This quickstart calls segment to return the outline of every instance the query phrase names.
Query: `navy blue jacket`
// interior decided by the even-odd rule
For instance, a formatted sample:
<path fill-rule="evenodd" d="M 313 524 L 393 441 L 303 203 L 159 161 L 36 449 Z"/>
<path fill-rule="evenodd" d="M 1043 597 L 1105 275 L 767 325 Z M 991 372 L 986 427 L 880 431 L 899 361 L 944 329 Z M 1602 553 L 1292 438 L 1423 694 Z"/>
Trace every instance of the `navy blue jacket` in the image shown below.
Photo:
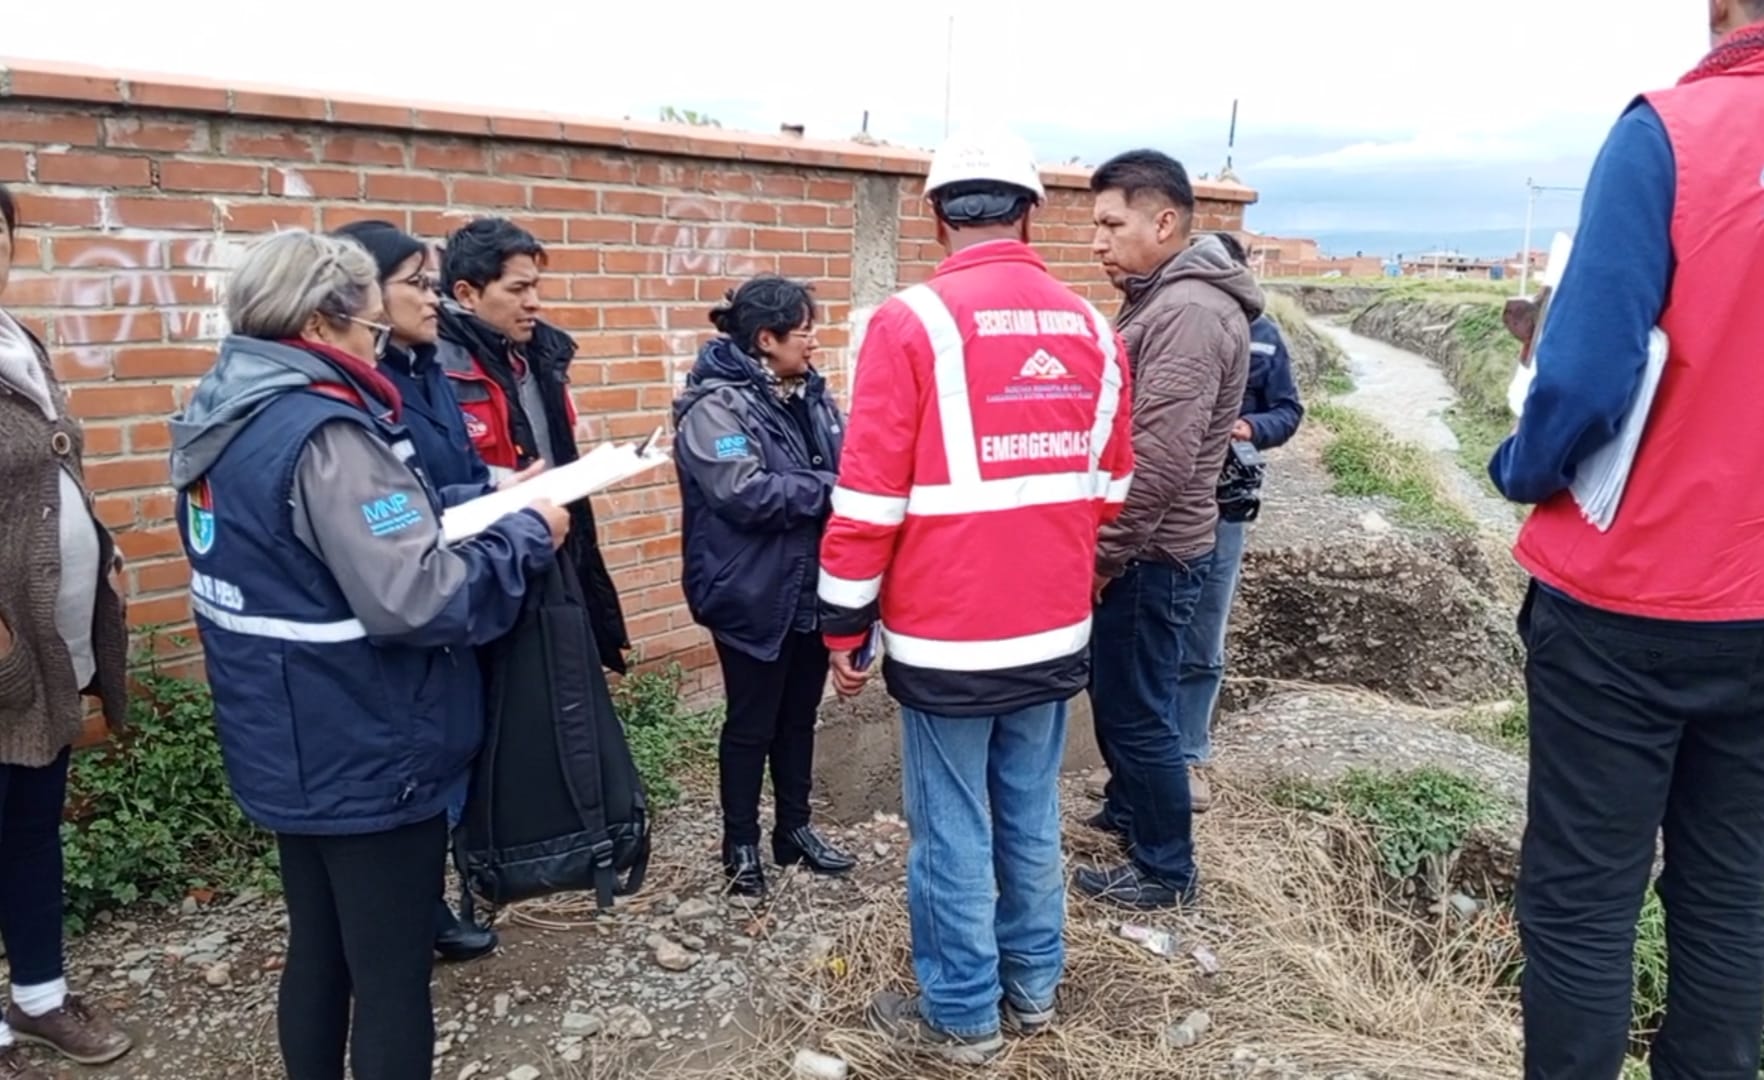
<path fill-rule="evenodd" d="M 436 346 L 428 345 L 406 351 L 394 345 L 381 358 L 377 369 L 397 387 L 405 407 L 401 419 L 429 481 L 438 490 L 444 493 L 443 502 L 448 505 L 466 500 L 448 491 L 453 488 L 472 488 L 476 491 L 459 493 L 471 498 L 494 490 L 488 468 L 472 444 L 451 381 L 436 362 Z"/>
<path fill-rule="evenodd" d="M 1251 324 L 1251 361 L 1241 416 L 1252 428 L 1251 442 L 1259 449 L 1277 447 L 1288 441 L 1298 429 L 1304 413 L 1286 345 L 1275 320 L 1264 313 Z"/>
<path fill-rule="evenodd" d="M 184 414 L 174 420 L 173 472 L 180 529 L 192 569 L 191 597 L 214 697 L 216 726 L 233 794 L 250 819 L 270 831 L 295 834 L 361 834 L 393 829 L 441 815 L 464 778 L 481 740 L 483 706 L 473 648 L 507 634 L 519 617 L 528 580 L 554 563 L 548 529 L 531 510 L 507 516 L 479 535 L 446 548 L 439 545 L 440 498 L 411 463 L 415 452 L 400 426 L 352 374 L 309 350 L 233 337 Z M 340 387 L 367 406 L 312 387 Z"/>
<path fill-rule="evenodd" d="M 680 481 L 683 507 L 684 591 L 691 615 L 720 641 L 762 661 L 776 660 L 788 633 L 816 630 L 819 545 L 831 504 L 843 440 L 843 420 L 819 373 L 811 371 L 792 403 L 781 401 L 760 364 L 723 337 L 705 345 L 674 408 L 676 435 L 673 455 Z"/>

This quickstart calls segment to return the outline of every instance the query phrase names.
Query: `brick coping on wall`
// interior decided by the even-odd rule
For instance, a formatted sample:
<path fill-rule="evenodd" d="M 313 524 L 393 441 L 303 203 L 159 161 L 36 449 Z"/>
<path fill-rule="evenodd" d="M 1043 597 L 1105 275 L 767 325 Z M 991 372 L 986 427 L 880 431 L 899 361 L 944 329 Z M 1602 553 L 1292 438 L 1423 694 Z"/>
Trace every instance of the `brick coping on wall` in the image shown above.
<path fill-rule="evenodd" d="M 925 151 L 844 140 L 811 139 L 672 124 L 571 116 L 534 111 L 473 112 L 469 106 L 355 96 L 324 96 L 312 90 L 244 83 L 229 85 L 192 76 L 136 72 L 92 66 L 0 57 L 0 98 L 70 103 L 91 103 L 219 114 L 241 118 L 315 122 L 440 134 L 536 140 L 659 154 L 916 176 L 927 173 L 931 155 Z M 1197 181 L 1197 198 L 1248 204 L 1258 199 L 1254 189 L 1231 183 Z M 1084 188 L 1091 170 L 1059 165 L 1042 169 L 1044 182 L 1055 187 Z"/>

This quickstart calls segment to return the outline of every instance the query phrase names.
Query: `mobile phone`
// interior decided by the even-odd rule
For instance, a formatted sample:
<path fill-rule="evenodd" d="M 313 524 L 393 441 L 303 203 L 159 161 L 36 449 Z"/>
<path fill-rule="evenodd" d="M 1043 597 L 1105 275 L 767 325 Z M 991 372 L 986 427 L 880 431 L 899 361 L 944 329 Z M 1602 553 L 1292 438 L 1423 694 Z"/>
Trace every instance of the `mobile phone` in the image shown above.
<path fill-rule="evenodd" d="M 853 667 L 859 671 L 867 671 L 874 661 L 877 649 L 878 639 L 878 626 L 873 624 L 866 636 L 864 642 L 852 654 Z"/>

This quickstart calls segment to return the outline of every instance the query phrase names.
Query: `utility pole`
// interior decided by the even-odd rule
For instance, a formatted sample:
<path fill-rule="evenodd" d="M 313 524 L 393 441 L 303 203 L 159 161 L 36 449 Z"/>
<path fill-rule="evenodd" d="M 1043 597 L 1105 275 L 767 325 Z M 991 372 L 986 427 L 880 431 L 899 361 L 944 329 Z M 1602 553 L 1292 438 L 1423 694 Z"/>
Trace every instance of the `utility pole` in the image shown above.
<path fill-rule="evenodd" d="M 1225 166 L 1225 179 L 1236 180 L 1233 168 L 1233 158 L 1238 115 L 1239 100 L 1233 100 L 1227 150 L 1227 160 Z"/>
<path fill-rule="evenodd" d="M 1522 263 L 1519 296 L 1526 296 L 1528 289 L 1533 223 L 1537 190 L 1532 178 L 1527 176 L 1527 205 L 1521 255 Z"/>
<path fill-rule="evenodd" d="M 953 78 L 953 56 L 955 17 L 952 13 L 948 18 L 946 42 L 946 76 L 944 122 L 944 137 L 948 138 L 951 126 L 951 109 Z"/>
<path fill-rule="evenodd" d="M 1526 183 L 1528 195 L 1523 247 L 1521 254 L 1521 276 L 1519 290 L 1519 295 L 1524 296 L 1528 292 L 1529 273 L 1532 251 L 1531 247 L 1535 205 L 1538 194 L 1545 191 L 1564 192 L 1579 192 L 1584 189 L 1577 187 L 1553 186 L 1537 185 L 1532 178 L 1528 177 Z"/>

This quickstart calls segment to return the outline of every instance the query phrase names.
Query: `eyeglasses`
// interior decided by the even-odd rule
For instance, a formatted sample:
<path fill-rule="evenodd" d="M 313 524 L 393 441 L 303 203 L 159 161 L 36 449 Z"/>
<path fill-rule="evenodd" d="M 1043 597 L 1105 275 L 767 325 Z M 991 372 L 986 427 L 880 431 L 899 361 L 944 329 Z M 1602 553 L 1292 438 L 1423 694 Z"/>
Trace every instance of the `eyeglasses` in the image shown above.
<path fill-rule="evenodd" d="M 399 279 L 398 283 L 410 286 L 421 291 L 439 294 L 440 290 L 440 282 L 436 276 L 421 271 L 407 278 Z"/>
<path fill-rule="evenodd" d="M 374 351 L 376 356 L 384 353 L 387 347 L 393 327 L 387 324 L 372 321 L 354 316 L 348 316 L 349 321 L 374 331 Z"/>

